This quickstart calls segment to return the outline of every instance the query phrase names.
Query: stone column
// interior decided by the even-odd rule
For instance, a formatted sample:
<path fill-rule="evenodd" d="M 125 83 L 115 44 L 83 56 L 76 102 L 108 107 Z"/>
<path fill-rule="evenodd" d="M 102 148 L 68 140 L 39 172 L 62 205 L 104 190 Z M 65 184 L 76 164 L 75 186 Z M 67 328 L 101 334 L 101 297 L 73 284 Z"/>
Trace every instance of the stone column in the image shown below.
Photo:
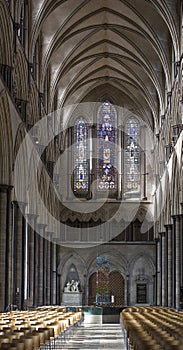
<path fill-rule="evenodd" d="M 160 238 L 157 238 L 156 241 L 156 251 L 157 267 L 157 279 L 156 283 L 157 293 L 156 291 L 157 297 L 157 305 L 161 305 L 161 242 Z"/>
<path fill-rule="evenodd" d="M 17 305 L 19 309 L 23 309 L 24 293 L 24 265 L 25 259 L 24 261 L 25 247 L 25 209 L 27 204 L 22 202 L 13 201 L 12 204 L 13 213 L 12 214 L 13 217 L 12 234 L 13 249 L 12 258 L 14 260 L 14 264 L 12 274 L 12 278 L 13 280 L 12 285 L 14 286 L 13 295 L 13 304 Z"/>
<path fill-rule="evenodd" d="M 180 308 L 183 309 L 183 214 L 181 214 L 180 217 L 181 217 L 180 220 Z M 181 206 L 183 206 L 183 203 L 181 203 Z"/>
<path fill-rule="evenodd" d="M 36 234 L 35 230 L 36 228 L 36 223 L 38 216 L 33 214 L 26 214 L 27 223 L 28 245 L 28 259 L 27 264 L 28 274 L 27 278 L 28 288 L 28 294 L 27 305 L 32 306 L 30 305 L 35 305 L 35 297 L 34 293 L 36 289 L 35 270 L 36 266 L 35 257 L 36 242 L 35 238 Z"/>
<path fill-rule="evenodd" d="M 33 297 L 34 295 L 33 304 L 34 306 L 38 306 L 38 277 L 39 259 L 39 235 L 36 230 L 34 237 L 34 262 L 35 266 L 34 267 L 34 290 Z M 37 225 L 36 226 L 37 228 Z"/>
<path fill-rule="evenodd" d="M 162 290 L 162 306 L 167 306 L 167 238 L 165 232 L 162 232 L 161 235 L 161 249 L 162 253 L 161 270 Z"/>
<path fill-rule="evenodd" d="M 0 185 L 0 257 L 1 255 L 0 264 L 0 277 L 1 275 L 0 284 L 0 291 L 1 289 L 0 298 L 0 310 L 4 310 L 11 301 L 11 287 L 12 289 L 11 282 L 11 248 L 10 225 L 10 201 L 12 186 L 4 185 Z"/>
<path fill-rule="evenodd" d="M 51 243 L 51 251 L 52 269 L 51 287 L 51 304 L 55 305 L 57 302 L 57 271 L 56 254 L 56 243 Z"/>
<path fill-rule="evenodd" d="M 48 265 L 47 257 L 48 247 L 48 243 L 47 239 L 43 238 L 43 305 L 46 305 L 47 287 L 48 289 L 47 282 Z"/>
<path fill-rule="evenodd" d="M 52 232 L 46 232 L 46 237 L 48 237 L 48 240 L 46 242 L 46 249 L 45 253 L 46 261 L 46 275 L 45 282 L 46 292 L 45 301 L 46 305 L 50 305 L 51 303 L 51 273 L 52 269 L 51 256 L 51 244 L 50 240 Z"/>
<path fill-rule="evenodd" d="M 38 306 L 43 305 L 44 303 L 44 240 L 46 224 L 37 224 L 37 230 L 39 233 L 37 234 L 36 241 L 38 250 L 37 251 L 36 262 L 37 260 L 37 291 L 38 289 L 37 298 L 37 302 Z"/>
<path fill-rule="evenodd" d="M 127 272 L 126 277 L 126 305 L 129 306 L 130 306 L 131 302 L 130 298 L 131 300 L 130 287 L 130 276 Z"/>
<path fill-rule="evenodd" d="M 180 222 L 181 216 L 179 215 L 174 215 L 173 217 L 174 221 L 175 235 L 175 261 L 174 259 L 175 267 L 175 307 L 178 308 L 180 307 Z"/>
<path fill-rule="evenodd" d="M 168 301 L 168 307 L 172 307 L 172 259 L 172 226 L 170 223 L 169 225 L 165 225 L 167 233 L 167 283 Z"/>
<path fill-rule="evenodd" d="M 154 274 L 152 275 L 153 281 L 153 305 L 156 305 L 157 296 L 156 291 L 156 275 Z"/>
<path fill-rule="evenodd" d="M 61 304 L 62 299 L 61 290 L 61 275 L 59 270 L 58 269 L 58 263 L 57 263 L 59 260 L 59 247 L 60 246 L 56 245 L 56 261 L 57 265 L 56 270 L 56 294 L 57 292 L 56 297 L 56 302 L 57 304 Z"/>

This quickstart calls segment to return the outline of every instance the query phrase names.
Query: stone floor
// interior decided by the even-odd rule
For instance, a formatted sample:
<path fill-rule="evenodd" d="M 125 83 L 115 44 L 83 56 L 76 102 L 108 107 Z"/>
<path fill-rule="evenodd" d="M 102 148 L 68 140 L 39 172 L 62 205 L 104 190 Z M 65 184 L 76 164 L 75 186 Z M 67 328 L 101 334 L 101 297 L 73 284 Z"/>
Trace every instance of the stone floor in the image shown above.
<path fill-rule="evenodd" d="M 60 339 L 60 338 L 56 340 L 55 349 L 63 349 L 67 350 L 72 349 L 83 349 L 87 350 L 94 349 L 117 350 L 118 349 L 125 350 L 126 348 L 124 344 L 124 339 L 122 333 L 121 328 L 119 324 L 101 324 L 103 325 L 95 324 L 85 325 L 81 324 L 75 331 L 73 335 L 71 334 L 66 340 Z"/>

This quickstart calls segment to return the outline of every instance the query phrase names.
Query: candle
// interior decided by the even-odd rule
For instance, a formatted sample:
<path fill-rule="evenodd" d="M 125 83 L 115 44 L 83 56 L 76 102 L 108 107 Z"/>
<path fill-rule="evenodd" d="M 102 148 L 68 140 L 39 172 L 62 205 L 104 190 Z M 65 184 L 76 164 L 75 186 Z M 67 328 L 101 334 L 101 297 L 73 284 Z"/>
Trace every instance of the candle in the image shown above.
<path fill-rule="evenodd" d="M 111 295 L 111 303 L 114 303 L 114 295 Z"/>

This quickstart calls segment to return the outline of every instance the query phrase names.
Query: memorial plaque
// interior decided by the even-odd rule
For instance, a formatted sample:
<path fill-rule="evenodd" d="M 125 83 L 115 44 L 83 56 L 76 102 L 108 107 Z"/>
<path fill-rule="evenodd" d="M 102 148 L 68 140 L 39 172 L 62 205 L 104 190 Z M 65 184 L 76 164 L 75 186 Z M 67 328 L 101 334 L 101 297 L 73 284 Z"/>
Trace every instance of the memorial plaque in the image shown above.
<path fill-rule="evenodd" d="M 69 306 L 81 306 L 82 304 L 82 292 L 63 292 L 62 297 L 62 305 Z"/>
<path fill-rule="evenodd" d="M 147 302 L 147 295 L 146 291 L 147 293 L 147 287 L 146 289 L 147 285 L 145 284 L 137 284 L 137 303 L 143 304 Z"/>

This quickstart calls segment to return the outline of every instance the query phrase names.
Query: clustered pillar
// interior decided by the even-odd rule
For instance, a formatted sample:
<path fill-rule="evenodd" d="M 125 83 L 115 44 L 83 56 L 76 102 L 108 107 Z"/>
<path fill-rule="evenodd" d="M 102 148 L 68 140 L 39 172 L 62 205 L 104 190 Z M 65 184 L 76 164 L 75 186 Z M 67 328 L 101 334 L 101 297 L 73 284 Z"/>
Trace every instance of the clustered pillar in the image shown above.
<path fill-rule="evenodd" d="M 165 232 L 159 233 L 160 238 L 156 239 L 156 243 L 157 267 L 156 281 L 157 289 L 157 299 L 156 301 L 157 305 L 167 306 L 172 307 L 179 309 L 183 303 L 183 266 L 182 268 L 183 260 L 182 254 L 183 250 L 183 240 L 182 236 L 183 232 L 183 223 L 182 214 L 172 216 L 172 221 L 173 223 L 165 225 Z"/>
<path fill-rule="evenodd" d="M 172 226 L 171 224 L 164 226 L 166 227 L 167 235 L 167 285 L 168 299 L 167 301 L 168 307 L 172 307 L 172 260 L 173 262 L 172 255 L 172 235 Z"/>
<path fill-rule="evenodd" d="M 20 309 L 22 309 L 24 305 L 24 289 L 25 273 L 24 269 L 25 247 L 25 234 L 26 228 L 25 215 L 26 203 L 22 202 L 12 201 L 12 217 L 13 221 L 12 226 L 12 258 L 14 262 L 13 267 L 12 275 L 13 281 L 13 303 Z"/>
<path fill-rule="evenodd" d="M 161 270 L 162 288 L 162 292 L 161 290 L 162 296 L 162 305 L 165 306 L 166 306 L 167 300 L 167 264 L 167 237 L 165 232 L 162 232 L 161 235 L 161 251 L 162 249 L 161 258 Z"/>
<path fill-rule="evenodd" d="M 5 309 L 7 305 L 11 299 L 11 270 L 12 268 L 10 260 L 11 256 L 10 257 L 11 251 L 11 241 L 12 241 L 10 236 L 11 232 L 10 227 L 11 209 L 11 193 L 12 187 L 7 185 L 0 185 L 0 257 L 1 255 L 0 264 L 0 274 L 1 278 L 0 287 L 1 292 L 0 293 L 0 308 L 1 310 Z"/>
<path fill-rule="evenodd" d="M 1 289 L 0 298 L 0 311 L 8 310 L 10 305 L 19 309 L 24 309 L 33 306 L 56 304 L 58 301 L 57 290 L 58 286 L 57 275 L 53 271 L 57 271 L 56 260 L 56 244 L 52 243 L 53 232 L 46 232 L 46 225 L 36 223 L 39 220 L 37 215 L 27 213 L 27 203 L 12 200 L 12 191 L 13 187 L 8 185 L 2 184 L 0 187 L 0 253 L 1 257 L 0 262 L 0 274 L 2 283 L 0 282 Z"/>
<path fill-rule="evenodd" d="M 36 286 L 36 280 L 35 275 L 36 271 L 35 264 L 35 259 L 36 239 L 36 231 L 35 231 L 37 219 L 37 215 L 32 214 L 28 214 L 26 215 L 27 223 L 27 233 L 28 237 L 27 238 L 28 250 L 27 269 L 28 269 L 27 273 L 27 277 L 28 281 L 27 282 L 28 286 L 27 301 L 27 306 L 35 305 L 36 303 L 36 297 L 35 299 L 37 287 Z"/>

